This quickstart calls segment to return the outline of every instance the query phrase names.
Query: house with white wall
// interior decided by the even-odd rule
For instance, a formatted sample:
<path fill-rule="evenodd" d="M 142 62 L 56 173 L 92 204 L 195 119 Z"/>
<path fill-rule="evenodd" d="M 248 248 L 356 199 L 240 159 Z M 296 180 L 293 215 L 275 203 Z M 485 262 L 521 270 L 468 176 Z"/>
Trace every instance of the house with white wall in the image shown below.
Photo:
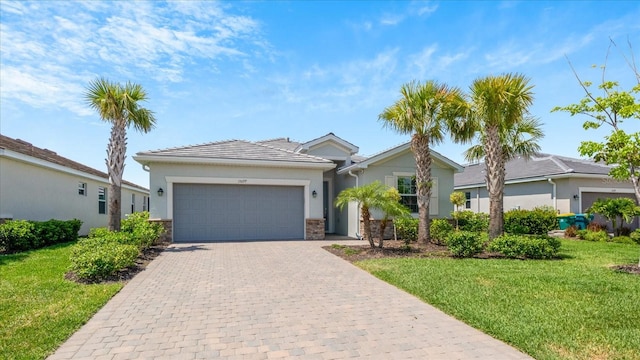
<path fill-rule="evenodd" d="M 42 221 L 53 219 L 61 220 L 78 219 L 83 222 L 79 235 L 86 235 L 91 228 L 106 227 L 108 223 L 109 183 L 107 174 L 59 155 L 53 151 L 37 147 L 28 142 L 0 134 L 0 219 L 20 219 Z M 149 210 L 149 193 L 148 189 L 124 180 L 122 187 L 122 218 L 133 212 Z"/>
<path fill-rule="evenodd" d="M 306 142 L 299 142 L 284 138 L 253 142 L 242 140 L 234 140 L 140 152 L 133 157 L 150 172 L 151 202 L 151 217 L 161 222 L 172 231 L 173 242 L 255 240 L 322 239 L 329 233 L 357 237 L 359 232 L 359 211 L 355 203 L 342 210 L 334 208 L 334 198 L 344 189 L 377 181 L 402 189 L 402 201 L 416 212 L 415 161 L 408 142 L 370 157 L 358 156 L 359 147 L 332 133 Z M 461 166 L 433 151 L 432 183 L 435 184 L 430 215 L 434 217 L 447 217 L 453 209 L 448 196 L 453 190 L 453 173 L 463 170 Z"/>
<path fill-rule="evenodd" d="M 608 176 L 611 166 L 586 159 L 578 159 L 557 155 L 539 153 L 528 159 L 520 157 L 508 161 L 505 165 L 506 174 L 504 194 L 504 210 L 517 209 L 531 209 L 541 206 L 550 206 L 559 213 L 584 213 L 597 199 L 606 198 L 627 197 L 636 201 L 631 181 L 620 181 Z M 464 171 L 456 174 L 454 179 L 456 191 L 464 192 L 467 200 L 464 209 L 476 212 L 489 213 L 489 199 L 486 184 L 486 171 L 484 163 L 465 165 Z M 632 228 L 638 228 L 638 218 L 631 224 Z M 604 219 L 596 217 L 595 221 L 605 223 Z"/>

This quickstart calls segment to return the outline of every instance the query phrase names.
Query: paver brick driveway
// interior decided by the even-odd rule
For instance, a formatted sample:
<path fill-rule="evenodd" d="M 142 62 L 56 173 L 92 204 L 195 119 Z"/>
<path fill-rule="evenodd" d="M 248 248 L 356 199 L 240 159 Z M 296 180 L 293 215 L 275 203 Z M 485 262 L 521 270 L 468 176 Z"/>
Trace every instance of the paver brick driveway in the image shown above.
<path fill-rule="evenodd" d="M 361 358 L 374 359 L 531 359 L 514 349 L 448 316 L 408 294 L 380 280 L 320 248 L 333 242 L 306 241 L 284 241 L 278 242 L 218 243 L 172 245 L 131 281 L 80 330 L 71 337 L 50 359 L 210 359 L 215 358 L 260 359 L 286 358 L 325 359 Z"/>

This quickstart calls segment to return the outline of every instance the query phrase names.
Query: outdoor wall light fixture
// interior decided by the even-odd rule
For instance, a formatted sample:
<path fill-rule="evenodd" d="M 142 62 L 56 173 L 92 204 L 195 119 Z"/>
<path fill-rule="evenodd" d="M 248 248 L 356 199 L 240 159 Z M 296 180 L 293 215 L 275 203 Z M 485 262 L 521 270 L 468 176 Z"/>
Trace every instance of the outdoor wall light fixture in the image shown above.
<path fill-rule="evenodd" d="M 164 190 L 161 188 L 159 188 L 157 192 L 158 196 L 161 196 L 159 197 L 163 196 Z"/>
<path fill-rule="evenodd" d="M 317 192 L 318 191 L 314 190 L 312 192 L 312 197 L 315 198 L 317 197 Z"/>
<path fill-rule="evenodd" d="M 580 199 L 579 198 L 579 196 L 580 195 L 577 194 L 573 195 L 573 199 L 576 200 Z"/>

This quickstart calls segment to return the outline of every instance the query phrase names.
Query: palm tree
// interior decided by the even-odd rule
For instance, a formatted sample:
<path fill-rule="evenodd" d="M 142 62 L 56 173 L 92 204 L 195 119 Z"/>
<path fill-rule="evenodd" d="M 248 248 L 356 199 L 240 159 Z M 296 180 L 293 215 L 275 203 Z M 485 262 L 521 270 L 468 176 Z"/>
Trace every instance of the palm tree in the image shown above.
<path fill-rule="evenodd" d="M 470 161 L 484 159 L 486 168 L 486 180 L 490 203 L 489 239 L 502 235 L 504 222 L 503 217 L 503 199 L 505 179 L 505 162 L 517 156 L 529 157 L 539 151 L 540 147 L 536 142 L 543 137 L 540 121 L 528 116 L 528 108 L 533 102 L 533 86 L 529 86 L 529 79 L 519 74 L 506 74 L 498 76 L 489 76 L 475 80 L 471 87 L 471 101 L 469 115 L 465 121 L 457 125 L 457 129 L 453 132 L 456 140 L 464 142 L 476 138 L 478 144 L 465 151 L 465 158 Z"/>
<path fill-rule="evenodd" d="M 391 197 L 386 194 L 387 187 L 378 181 L 358 187 L 348 188 L 340 192 L 337 196 L 335 206 L 341 209 L 351 202 L 357 202 L 361 210 L 361 215 L 363 223 L 363 233 L 365 239 L 369 241 L 371 248 L 375 248 L 375 244 L 371 234 L 371 210 L 376 209 L 388 209 L 393 207 L 392 202 L 402 207 L 397 200 Z M 382 244 L 382 239 L 379 243 Z"/>
<path fill-rule="evenodd" d="M 385 127 L 389 127 L 402 134 L 411 134 L 411 148 L 415 158 L 416 166 L 417 201 L 419 212 L 418 240 L 425 243 L 429 242 L 429 203 L 431 192 L 431 146 L 442 142 L 450 125 L 455 124 L 455 120 L 465 115 L 467 107 L 461 92 L 458 88 L 452 88 L 434 81 L 428 81 L 423 84 L 419 82 L 413 81 L 401 86 L 401 98 L 394 104 L 386 108 L 379 116 L 379 120 L 383 121 Z"/>
<path fill-rule="evenodd" d="M 387 225 L 387 223 L 390 218 L 408 216 L 410 215 L 410 211 L 407 207 L 400 203 L 401 196 L 397 189 L 392 187 L 388 187 L 385 191 L 383 195 L 386 199 L 381 205 L 380 209 L 383 213 L 383 217 L 380 223 L 380 234 L 378 247 L 383 249 L 384 235 Z"/>
<path fill-rule="evenodd" d="M 109 194 L 108 229 L 115 231 L 120 230 L 121 210 L 121 186 L 124 169 L 127 143 L 126 130 L 131 125 L 140 132 L 147 133 L 155 126 L 155 118 L 153 112 L 145 108 L 139 106 L 139 102 L 147 101 L 147 94 L 141 85 L 129 82 L 123 86 L 118 83 L 111 82 L 102 78 L 90 82 L 85 93 L 85 98 L 91 108 L 95 109 L 103 121 L 111 123 L 111 132 L 107 150 L 107 157 L 106 162 L 110 185 Z"/>

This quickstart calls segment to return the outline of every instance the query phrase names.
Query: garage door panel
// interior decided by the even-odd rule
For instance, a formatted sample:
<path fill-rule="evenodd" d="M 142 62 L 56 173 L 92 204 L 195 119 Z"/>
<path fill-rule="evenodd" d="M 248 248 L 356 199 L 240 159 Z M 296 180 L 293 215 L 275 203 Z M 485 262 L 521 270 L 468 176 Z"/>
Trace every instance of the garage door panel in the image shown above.
<path fill-rule="evenodd" d="M 227 185 L 195 184 L 174 184 L 174 242 L 203 241 L 292 239 L 302 239 L 304 235 L 304 187 L 283 186 Z"/>

